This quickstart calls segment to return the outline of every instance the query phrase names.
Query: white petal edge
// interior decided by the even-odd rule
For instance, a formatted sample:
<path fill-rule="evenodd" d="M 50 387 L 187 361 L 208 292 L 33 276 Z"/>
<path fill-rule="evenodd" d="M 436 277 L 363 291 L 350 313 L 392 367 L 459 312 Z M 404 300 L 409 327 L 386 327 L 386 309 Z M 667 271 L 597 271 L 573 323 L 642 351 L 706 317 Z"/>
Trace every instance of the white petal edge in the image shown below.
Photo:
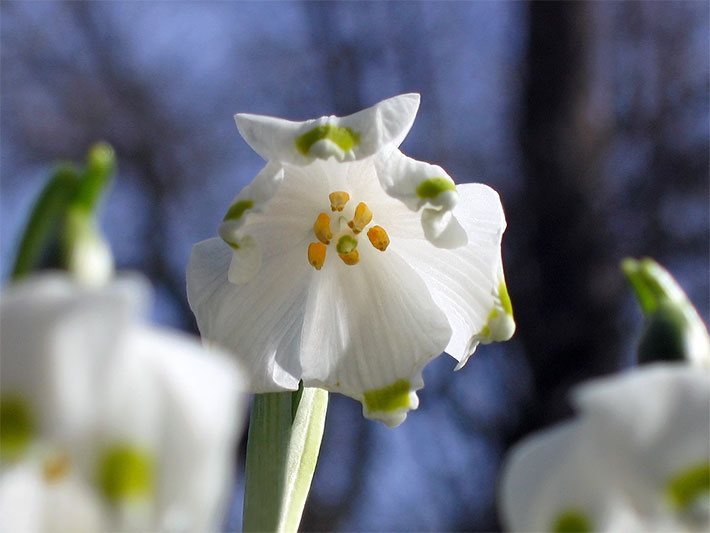
<path fill-rule="evenodd" d="M 501 241 L 506 225 L 500 198 L 494 190 L 482 184 L 463 184 L 458 187 L 461 200 L 453 212 L 467 233 L 468 241 L 466 246 L 450 250 L 435 248 L 421 234 L 417 237 L 414 228 L 400 238 L 392 240 L 391 247 L 399 253 L 424 280 L 435 302 L 446 315 L 453 332 L 445 351 L 460 362 L 457 369 L 464 365 L 482 339 L 482 332 L 487 325 L 491 313 L 500 302 L 500 283 L 502 279 Z"/>
<path fill-rule="evenodd" d="M 375 159 L 376 172 L 381 185 L 387 194 L 403 202 L 410 210 L 417 211 L 424 208 L 421 213 L 421 223 L 426 238 L 437 247 L 450 249 L 464 246 L 467 242 L 466 233 L 452 212 L 459 202 L 459 196 L 453 179 L 441 167 L 407 157 L 398 150 L 394 150 L 389 153 L 379 153 Z"/>
<path fill-rule="evenodd" d="M 381 149 L 398 146 L 407 134 L 412 125 L 418 109 L 420 98 L 415 92 L 386 99 L 371 107 L 345 117 L 327 116 L 302 122 L 296 122 L 267 116 L 248 114 L 236 114 L 235 119 L 239 132 L 248 144 L 263 158 L 268 161 L 277 161 L 299 165 L 309 164 L 315 158 L 323 158 L 334 157 L 341 161 L 359 160 L 371 156 Z M 314 143 L 305 155 L 297 147 L 296 140 L 313 129 L 326 124 L 337 127 L 350 129 L 359 139 L 349 151 L 344 151 L 334 143 L 326 139 Z"/>
<path fill-rule="evenodd" d="M 261 393 L 297 389 L 301 371 L 299 357 L 301 330 L 303 322 L 303 308 L 307 299 L 310 276 L 315 272 L 306 260 L 306 247 L 295 243 L 293 248 L 275 256 L 265 259 L 257 276 L 247 283 L 240 285 L 231 284 L 227 278 L 231 257 L 231 249 L 220 239 L 214 238 L 194 245 L 188 268 L 187 277 L 188 301 L 195 315 L 203 339 L 207 344 L 221 347 L 233 353 L 248 376 L 251 392 Z"/>

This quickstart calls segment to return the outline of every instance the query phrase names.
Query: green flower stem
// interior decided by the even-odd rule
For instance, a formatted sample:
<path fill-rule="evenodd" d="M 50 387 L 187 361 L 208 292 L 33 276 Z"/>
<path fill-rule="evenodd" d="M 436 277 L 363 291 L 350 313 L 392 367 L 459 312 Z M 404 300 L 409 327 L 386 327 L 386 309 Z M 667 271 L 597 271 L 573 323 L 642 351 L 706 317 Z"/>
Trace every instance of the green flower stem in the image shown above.
<path fill-rule="evenodd" d="M 247 447 L 243 531 L 278 532 L 294 532 L 298 529 L 316 465 L 325 424 L 328 398 L 327 390 L 301 387 L 294 392 L 259 394 L 255 396 L 251 414 Z"/>

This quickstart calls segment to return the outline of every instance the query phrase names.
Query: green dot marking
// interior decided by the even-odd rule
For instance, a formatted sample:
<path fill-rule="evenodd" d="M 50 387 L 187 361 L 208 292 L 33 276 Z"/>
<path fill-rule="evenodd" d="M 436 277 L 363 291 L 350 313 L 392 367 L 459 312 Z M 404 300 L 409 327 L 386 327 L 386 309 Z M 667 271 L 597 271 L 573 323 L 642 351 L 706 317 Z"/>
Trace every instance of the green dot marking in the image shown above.
<path fill-rule="evenodd" d="M 455 183 L 449 179 L 442 177 L 433 177 L 420 182 L 416 189 L 417 196 L 422 199 L 433 199 L 443 192 L 451 191 L 455 191 L 456 189 Z"/>
<path fill-rule="evenodd" d="M 104 497 L 110 502 L 114 504 L 126 499 L 144 498 L 150 496 L 154 488 L 154 465 L 149 455 L 137 447 L 127 444 L 119 444 L 106 449 L 101 457 L 98 468 L 98 484 Z"/>
<path fill-rule="evenodd" d="M 348 235 L 343 235 L 338 241 L 336 247 L 338 253 L 343 254 L 347 254 L 351 252 L 357 248 L 358 240 L 352 236 Z"/>
<path fill-rule="evenodd" d="M 406 409 L 410 407 L 410 399 L 411 385 L 409 381 L 401 379 L 389 385 L 382 388 L 369 390 L 364 392 L 364 402 L 366 407 L 369 412 L 386 412 L 395 411 L 401 409 Z"/>
<path fill-rule="evenodd" d="M 4 460 L 16 460 L 22 456 L 31 442 L 35 434 L 35 421 L 29 404 L 20 397 L 12 395 L 3 395 L 0 399 L 0 457 Z"/>
<path fill-rule="evenodd" d="M 566 510 L 559 514 L 553 523 L 552 528 L 552 533 L 589 533 L 593 530 L 591 522 L 586 514 L 578 510 Z"/>
<path fill-rule="evenodd" d="M 241 218 L 245 211 L 252 208 L 254 206 L 254 202 L 251 200 L 240 200 L 230 206 L 223 220 L 237 220 Z"/>
<path fill-rule="evenodd" d="M 683 511 L 689 508 L 701 496 L 710 494 L 710 462 L 705 462 L 690 467 L 683 470 L 668 481 L 667 488 L 667 494 L 672 506 L 679 511 Z"/>
<path fill-rule="evenodd" d="M 295 142 L 297 150 L 305 156 L 309 155 L 312 146 L 319 141 L 326 139 L 332 142 L 345 152 L 349 151 L 359 143 L 359 134 L 349 128 L 336 126 L 329 124 L 323 124 L 312 129 L 296 138 Z"/>

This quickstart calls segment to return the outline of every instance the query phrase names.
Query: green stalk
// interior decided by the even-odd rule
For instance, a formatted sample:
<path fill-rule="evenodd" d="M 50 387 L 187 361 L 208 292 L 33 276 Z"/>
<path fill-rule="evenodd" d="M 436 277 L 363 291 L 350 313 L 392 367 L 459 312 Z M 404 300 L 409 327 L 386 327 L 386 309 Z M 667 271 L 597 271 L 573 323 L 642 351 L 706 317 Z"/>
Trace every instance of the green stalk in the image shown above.
<path fill-rule="evenodd" d="M 255 396 L 251 414 L 247 446 L 243 531 L 276 532 L 294 532 L 298 529 L 318 458 L 325 423 L 328 395 L 326 390 L 301 387 L 294 392 L 259 394 Z"/>

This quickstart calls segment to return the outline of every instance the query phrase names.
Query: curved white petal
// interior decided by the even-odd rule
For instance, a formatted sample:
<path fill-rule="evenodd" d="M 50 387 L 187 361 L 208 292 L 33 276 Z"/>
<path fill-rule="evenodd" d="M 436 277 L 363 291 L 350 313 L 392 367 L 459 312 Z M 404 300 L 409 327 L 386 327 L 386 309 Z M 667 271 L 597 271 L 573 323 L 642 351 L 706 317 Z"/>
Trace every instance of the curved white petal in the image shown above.
<path fill-rule="evenodd" d="M 652 516 L 673 513 L 671 493 L 673 480 L 696 468 L 710 469 L 710 370 L 679 364 L 656 364 L 628 372 L 621 376 L 593 381 L 582 386 L 576 391 L 575 399 L 583 415 L 596 430 L 601 444 L 607 449 L 615 451 L 610 457 L 616 470 L 623 473 L 619 481 L 646 515 Z M 706 500 L 705 524 L 710 521 Z"/>
<path fill-rule="evenodd" d="M 390 153 L 379 153 L 375 160 L 376 172 L 382 188 L 391 196 L 401 201 L 412 210 L 417 211 L 424 207 L 421 216 L 421 222 L 426 238 L 434 245 L 441 248 L 456 248 L 467 244 L 466 234 L 453 213 L 454 209 L 459 202 L 459 194 L 453 180 L 441 167 L 407 157 L 398 150 L 394 150 Z"/>
<path fill-rule="evenodd" d="M 362 402 L 365 416 L 380 420 L 391 426 L 396 426 L 404 420 L 408 410 L 416 408 L 418 402 L 415 391 L 423 386 L 421 372 L 426 363 L 441 353 L 449 339 L 451 331 L 445 317 L 436 305 L 420 277 L 395 253 L 378 251 L 367 244 L 359 245 L 360 261 L 356 266 L 347 266 L 335 256 L 314 277 L 305 314 L 301 352 L 304 385 L 321 387 L 348 395 Z"/>
<path fill-rule="evenodd" d="M 501 516 L 510 531 L 556 531 L 555 525 L 565 518 L 579 524 L 586 523 L 590 531 L 643 531 L 638 518 L 627 500 L 618 492 L 605 467 L 603 458 L 592 443 L 594 435 L 585 423 L 576 421 L 559 425 L 527 439 L 515 447 L 506 460 L 501 478 L 500 497 Z"/>
<path fill-rule="evenodd" d="M 311 276 L 316 273 L 306 260 L 306 239 L 283 254 L 266 258 L 258 275 L 249 282 L 241 285 L 234 285 L 226 279 L 232 255 L 230 248 L 219 239 L 211 239 L 194 245 L 188 269 L 188 300 L 195 315 L 203 340 L 224 347 L 237 354 L 250 378 L 251 390 L 255 392 L 267 392 L 286 389 L 295 390 L 298 386 L 301 371 L 298 359 L 304 308 Z"/>
<path fill-rule="evenodd" d="M 233 470 L 232 461 L 236 446 L 235 439 L 241 428 L 243 404 L 239 389 L 243 386 L 235 365 L 224 356 L 214 353 L 208 354 L 195 339 L 144 328 L 135 328 L 128 339 L 127 350 L 142 358 L 143 372 L 152 376 L 159 399 L 157 405 L 160 410 L 156 419 L 151 420 L 150 414 L 145 411 L 147 397 L 125 398 L 123 402 L 133 407 L 134 416 L 149 420 L 160 429 L 160 455 L 156 458 L 159 474 L 159 485 L 157 489 L 158 522 L 161 530 L 213 531 L 218 529 Z"/>
<path fill-rule="evenodd" d="M 396 147 L 401 143 L 411 127 L 419 105 L 419 95 L 411 93 L 389 98 L 369 108 L 345 117 L 328 116 L 302 122 L 295 122 L 272 117 L 248 114 L 236 114 L 235 118 L 240 134 L 255 151 L 266 160 L 301 165 L 308 164 L 316 158 L 325 159 L 332 157 L 340 161 L 348 161 L 364 159 L 389 146 Z"/>
<path fill-rule="evenodd" d="M 84 481 L 72 475 L 50 482 L 45 479 L 41 465 L 30 462 L 21 462 L 5 470 L 0 476 L 0 515 L 2 519 L 0 530 L 10 533 L 18 532 L 31 533 L 78 531 L 103 531 L 106 525 L 100 504 L 91 490 Z"/>
<path fill-rule="evenodd" d="M 36 432 L 56 438 L 71 435 L 84 430 L 94 417 L 95 384 L 102 367 L 115 349 L 118 340 L 129 327 L 136 309 L 143 307 L 147 291 L 145 284 L 138 278 L 120 280 L 99 291 L 83 289 L 64 276 L 50 274 L 36 277 L 10 286 L 4 291 L 0 311 L 0 336 L 2 340 L 2 372 L 0 377 L 3 397 L 26 403 L 36 425 Z"/>
<path fill-rule="evenodd" d="M 395 226 L 391 247 L 399 253 L 424 280 L 436 303 L 446 315 L 453 332 L 445 351 L 460 362 L 458 368 L 463 366 L 480 342 L 489 342 L 493 340 L 507 340 L 505 335 L 511 335 L 512 310 L 508 298 L 504 307 L 501 298 L 505 288 L 500 251 L 502 234 L 506 225 L 501 203 L 497 193 L 489 187 L 479 184 L 463 184 L 458 187 L 461 201 L 454 210 L 454 214 L 467 233 L 468 241 L 466 246 L 450 250 L 435 248 L 427 241 L 421 231 L 417 235 L 415 225 L 410 221 L 409 228 Z M 490 316 L 495 314 L 493 318 L 504 317 L 505 324 L 494 323 Z"/>

